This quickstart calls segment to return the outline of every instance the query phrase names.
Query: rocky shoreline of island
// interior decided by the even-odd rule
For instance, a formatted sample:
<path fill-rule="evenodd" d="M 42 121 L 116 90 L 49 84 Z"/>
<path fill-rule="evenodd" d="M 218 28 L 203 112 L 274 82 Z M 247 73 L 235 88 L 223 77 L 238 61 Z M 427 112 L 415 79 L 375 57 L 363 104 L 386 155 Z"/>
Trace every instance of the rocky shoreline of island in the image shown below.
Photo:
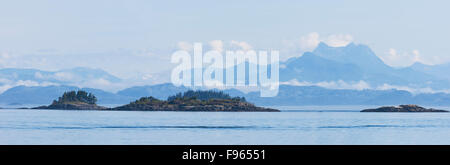
<path fill-rule="evenodd" d="M 246 101 L 244 97 L 232 97 L 222 92 L 216 91 L 196 91 L 191 90 L 171 96 L 166 100 L 161 100 L 150 96 L 141 98 L 128 104 L 116 107 L 108 108 L 110 107 L 98 106 L 96 103 L 97 99 L 93 94 L 82 91 L 74 91 L 66 92 L 51 104 L 47 106 L 41 106 L 30 108 L 31 109 L 41 109 L 64 110 L 91 110 L 114 111 L 178 111 L 201 112 L 280 112 L 279 110 L 270 108 L 259 107 Z"/>
<path fill-rule="evenodd" d="M 448 112 L 450 111 L 436 109 L 430 108 L 426 108 L 416 105 L 400 105 L 398 106 L 385 106 L 373 109 L 367 109 L 360 111 L 363 112 L 414 112 Z"/>

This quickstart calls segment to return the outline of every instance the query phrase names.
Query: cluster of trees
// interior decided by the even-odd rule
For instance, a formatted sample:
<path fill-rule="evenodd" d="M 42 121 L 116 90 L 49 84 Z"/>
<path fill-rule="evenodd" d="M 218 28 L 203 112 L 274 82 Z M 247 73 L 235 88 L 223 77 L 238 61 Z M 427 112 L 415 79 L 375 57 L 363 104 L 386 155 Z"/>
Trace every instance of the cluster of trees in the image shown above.
<path fill-rule="evenodd" d="M 180 92 L 175 95 L 168 97 L 167 101 L 157 99 L 151 96 L 149 97 L 142 97 L 134 102 L 130 102 L 130 105 L 136 105 L 136 106 L 148 104 L 149 105 L 206 105 L 216 104 L 237 103 L 247 103 L 244 97 L 232 97 L 229 95 L 220 91 L 208 90 L 210 91 L 196 91 L 190 90 L 182 93 Z"/>
<path fill-rule="evenodd" d="M 96 104 L 97 100 L 97 98 L 91 93 L 81 90 L 80 90 L 76 92 L 75 91 L 65 92 L 64 93 L 61 98 L 60 96 L 57 101 L 55 100 L 54 99 L 53 104 L 61 104 L 69 102 L 81 102 L 91 104 Z"/>
<path fill-rule="evenodd" d="M 245 97 L 232 97 L 228 94 L 224 93 L 221 91 L 207 90 L 209 91 L 196 91 L 190 90 L 182 93 L 181 92 L 176 94 L 176 95 L 168 97 L 167 101 L 182 100 L 193 99 L 197 99 L 203 101 L 207 101 L 213 99 L 218 99 L 233 100 L 237 101 L 246 102 L 246 101 Z"/>
<path fill-rule="evenodd" d="M 120 108 L 126 107 L 129 109 L 139 109 L 147 107 L 149 109 L 155 109 L 156 107 L 185 106 L 204 106 L 211 105 L 234 106 L 254 106 L 251 103 L 245 102 L 245 98 L 241 97 L 232 97 L 222 92 L 214 91 L 188 91 L 183 93 L 179 93 L 173 96 L 170 96 L 167 101 L 158 99 L 151 96 L 149 97 L 142 97 L 136 101 L 130 102 L 131 103 Z"/>
<path fill-rule="evenodd" d="M 130 103 L 131 104 L 164 104 L 164 101 L 162 101 L 158 99 L 151 96 L 149 97 L 142 97 L 139 99 L 135 101 Z"/>

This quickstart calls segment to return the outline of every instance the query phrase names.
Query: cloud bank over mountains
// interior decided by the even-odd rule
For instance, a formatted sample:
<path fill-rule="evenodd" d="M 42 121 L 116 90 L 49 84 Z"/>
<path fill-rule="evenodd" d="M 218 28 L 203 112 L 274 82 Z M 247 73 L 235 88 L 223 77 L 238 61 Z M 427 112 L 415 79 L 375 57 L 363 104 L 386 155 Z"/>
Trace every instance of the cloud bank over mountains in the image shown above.
<path fill-rule="evenodd" d="M 299 56 L 290 58 L 280 62 L 280 90 L 278 96 L 270 98 L 261 98 L 257 89 L 243 88 L 222 88 L 218 89 L 236 96 L 245 96 L 250 101 L 260 105 L 348 105 L 352 104 L 371 105 L 399 104 L 450 105 L 450 77 L 447 73 L 450 68 L 450 64 L 428 65 L 416 62 L 413 66 L 399 68 L 388 65 L 371 50 L 368 46 L 351 42 L 343 46 L 334 47 L 320 41 L 314 49 Z M 0 104 L 7 105 L 38 104 L 44 104 L 49 102 L 64 91 L 81 89 L 86 90 L 98 95 L 100 104 L 126 103 L 144 96 L 154 96 L 163 99 L 169 95 L 188 90 L 188 87 L 176 87 L 171 84 L 163 84 L 169 81 L 170 70 L 152 74 L 141 72 L 129 78 L 122 78 L 113 75 L 101 69 L 95 69 L 84 67 L 75 67 L 75 68 L 52 71 L 33 69 L 6 68 L 0 69 Z M 250 47 L 247 43 L 239 41 L 229 42 L 213 40 L 206 47 L 222 52 L 229 47 L 236 47 L 243 50 Z M 189 44 L 178 44 L 190 50 Z"/>
<path fill-rule="evenodd" d="M 94 69 L 88 68 L 78 67 L 76 68 L 59 70 L 57 71 L 44 71 L 36 69 L 22 69 L 12 68 L 0 69 L 0 88 L 2 93 L 6 90 L 15 86 L 40 86 L 63 85 L 68 85 L 84 87 L 89 87 L 103 89 L 107 90 L 111 90 L 116 87 L 115 84 L 121 82 L 122 80 L 100 69 Z"/>
<path fill-rule="evenodd" d="M 418 63 L 414 66 L 399 68 L 389 66 L 382 60 L 366 45 L 351 43 L 343 47 L 332 47 L 322 42 L 311 52 L 305 52 L 302 56 L 291 58 L 281 64 L 283 67 L 280 71 L 281 80 L 286 84 L 302 86 L 311 85 L 334 89 L 350 89 L 361 90 L 366 89 L 381 90 L 396 89 L 405 90 L 414 93 L 427 93 L 446 92 L 450 89 L 448 76 L 444 76 L 437 72 L 441 70 L 434 67 L 439 67 L 444 68 L 440 65 L 432 66 L 424 65 L 421 68 Z"/>
<path fill-rule="evenodd" d="M 140 77 L 150 77 L 147 75 L 156 75 L 162 72 L 166 72 L 176 66 L 170 62 L 171 54 L 177 50 L 183 50 L 192 51 L 194 41 L 182 41 L 163 48 L 124 49 L 120 48 L 106 51 L 91 50 L 93 51 L 81 51 L 46 49 L 31 51 L 19 51 L 0 49 L 0 68 L 28 68 L 55 71 L 62 69 L 68 69 L 78 67 L 97 68 L 101 68 L 108 72 L 124 79 Z M 247 50 L 251 49 L 260 50 L 280 50 L 280 59 L 284 61 L 290 58 L 302 56 L 304 53 L 314 51 L 322 42 L 330 47 L 344 47 L 351 43 L 357 43 L 353 35 L 344 33 L 328 34 L 320 34 L 317 32 L 311 32 L 301 36 L 279 42 L 279 45 L 273 44 L 274 47 L 266 46 L 258 46 L 244 40 L 235 39 L 223 40 L 206 40 L 202 42 L 204 51 L 211 50 L 216 50 L 223 53 L 226 50 Z M 420 63 L 428 65 L 442 64 L 446 62 L 445 58 L 426 53 L 414 48 L 409 50 L 397 48 L 393 47 L 376 53 L 376 56 L 381 59 L 384 63 L 392 67 L 407 67 L 415 63 Z"/>
<path fill-rule="evenodd" d="M 300 56 L 290 58 L 280 63 L 280 84 L 296 86 L 317 86 L 329 89 L 341 89 L 364 90 L 368 89 L 377 90 L 386 90 L 395 89 L 404 90 L 413 93 L 435 93 L 442 92 L 447 93 L 450 88 L 450 76 L 445 76 L 444 72 L 450 68 L 449 65 L 438 65 L 434 66 L 417 63 L 411 67 L 397 68 L 388 65 L 371 50 L 368 46 L 351 42 L 353 37 L 346 35 L 330 35 L 321 40 L 317 33 L 312 33 L 301 40 L 315 48 L 309 52 L 306 52 Z M 70 69 L 65 69 L 54 71 L 46 71 L 35 69 L 18 69 L 10 68 L 0 69 L 0 92 L 3 92 L 10 88 L 17 86 L 36 86 L 67 85 L 71 86 L 95 88 L 113 92 L 122 89 L 134 86 L 167 83 L 170 79 L 170 69 L 157 73 L 152 73 L 138 72 L 136 76 L 125 78 L 120 78 L 100 69 L 94 69 L 83 67 L 77 67 Z M 234 41 L 224 42 L 220 40 L 214 40 L 209 42 L 205 49 L 210 49 L 224 52 L 223 51 L 230 48 L 232 50 L 245 50 L 253 48 L 250 44 L 240 41 Z M 185 42 L 180 42 L 177 46 L 181 49 L 192 51 L 192 44 Z M 3 58 L 9 58 L 9 55 L 3 55 Z M 328 45 L 325 41 L 335 45 Z"/>
<path fill-rule="evenodd" d="M 280 62 L 280 84 L 296 86 L 317 86 L 329 89 L 376 90 L 387 90 L 394 89 L 403 90 L 413 93 L 437 93 L 441 92 L 448 93 L 450 88 L 449 84 L 450 78 L 446 72 L 450 68 L 450 64 L 430 65 L 422 63 L 427 58 L 415 49 L 409 52 L 401 52 L 395 49 L 390 49 L 386 55 L 376 55 L 368 46 L 361 44 L 356 44 L 352 35 L 346 34 L 339 34 L 321 35 L 314 31 L 296 40 L 286 41 L 282 43 L 293 51 L 302 54 L 291 57 L 285 54 L 285 59 Z M 27 55 L 4 51 L 0 55 L 0 82 L 0 93 L 16 86 L 41 86 L 62 85 L 95 88 L 113 92 L 133 86 L 159 84 L 169 82 L 171 70 L 175 65 L 170 63 L 170 51 L 150 50 L 131 51 L 119 50 L 106 53 L 96 52 L 78 55 L 74 61 L 72 55 L 65 55 L 53 50 L 43 50 L 38 53 Z M 221 40 L 212 40 L 203 44 L 203 52 L 215 50 L 225 54 L 225 50 L 241 50 L 245 51 L 258 48 L 245 41 L 231 40 L 227 41 Z M 77 62 L 86 67 L 76 67 L 49 71 L 37 69 L 22 69 L 15 67 L 30 64 L 29 68 L 43 66 L 52 66 L 55 60 L 62 61 L 55 65 L 62 66 L 77 66 Z M 184 41 L 176 44 L 171 50 L 180 50 L 193 51 L 193 43 Z M 101 68 L 123 68 L 122 74 L 111 74 L 101 69 L 94 69 L 85 66 L 97 66 Z M 406 63 L 409 65 L 401 67 L 395 67 Z M 73 60 L 69 64 L 63 60 Z M 159 70 L 147 69 L 158 67 Z"/>

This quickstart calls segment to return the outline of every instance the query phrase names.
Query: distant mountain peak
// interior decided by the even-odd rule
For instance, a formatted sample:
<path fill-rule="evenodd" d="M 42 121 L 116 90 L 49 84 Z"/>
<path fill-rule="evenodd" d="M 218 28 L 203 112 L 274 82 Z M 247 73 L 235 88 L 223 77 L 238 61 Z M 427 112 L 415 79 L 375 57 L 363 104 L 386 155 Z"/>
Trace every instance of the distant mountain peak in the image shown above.
<path fill-rule="evenodd" d="M 410 67 L 427 67 L 432 66 L 427 64 L 426 64 L 416 61 L 418 62 L 414 62 Z"/>
<path fill-rule="evenodd" d="M 350 43 L 343 47 L 333 47 L 329 46 L 325 43 L 321 42 L 317 48 L 311 53 L 313 53 L 319 56 L 327 59 L 344 63 L 350 63 L 355 64 L 363 68 L 366 68 L 372 70 L 381 69 L 385 69 L 389 67 L 377 56 L 375 54 L 368 46 L 361 44 Z"/>
<path fill-rule="evenodd" d="M 314 49 L 324 49 L 329 48 L 331 47 L 324 42 L 320 42 L 316 48 Z"/>

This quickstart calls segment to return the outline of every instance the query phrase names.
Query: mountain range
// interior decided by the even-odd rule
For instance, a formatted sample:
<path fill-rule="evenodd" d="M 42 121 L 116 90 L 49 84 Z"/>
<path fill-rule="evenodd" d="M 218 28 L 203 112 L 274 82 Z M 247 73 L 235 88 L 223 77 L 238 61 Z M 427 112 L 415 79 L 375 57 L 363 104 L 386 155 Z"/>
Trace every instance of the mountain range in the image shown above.
<path fill-rule="evenodd" d="M 387 85 L 392 86 L 408 87 L 416 89 L 421 88 L 429 88 L 435 90 L 441 90 L 450 89 L 450 76 L 445 76 L 440 73 L 450 70 L 450 64 L 433 66 L 416 64 L 410 67 L 398 68 L 391 67 L 387 65 L 379 58 L 375 54 L 370 48 L 364 45 L 358 45 L 351 43 L 344 47 L 331 47 L 321 42 L 314 51 L 305 53 L 301 56 L 292 58 L 280 64 L 283 66 L 280 70 L 280 81 L 289 81 L 294 79 L 301 82 L 309 82 L 311 83 L 345 81 L 350 83 L 364 81 L 372 88 L 376 89 L 378 87 Z"/>
<path fill-rule="evenodd" d="M 312 86 L 301 86 L 281 85 L 279 89 L 279 94 L 275 97 L 260 97 L 259 92 L 253 92 L 245 93 L 235 89 L 222 90 L 232 96 L 244 96 L 250 102 L 263 106 L 272 106 L 279 105 L 288 106 L 311 105 L 386 105 L 409 104 L 414 104 L 440 106 L 450 106 L 450 94 L 443 93 L 425 94 L 413 94 L 407 91 L 397 90 L 393 89 L 389 90 L 362 90 L 340 89 L 327 89 L 322 87 Z M 0 105 L 18 107 L 32 104 L 34 105 L 39 104 L 41 105 L 50 103 L 66 91 L 77 90 L 84 90 L 94 94 L 98 99 L 98 103 L 102 105 L 115 104 L 125 104 L 144 96 L 153 96 L 159 99 L 167 99 L 168 96 L 181 92 L 189 90 L 189 88 L 181 86 L 177 87 L 169 83 L 163 84 L 144 86 L 137 86 L 125 89 L 114 93 L 92 88 L 81 88 L 70 86 L 57 86 L 35 87 L 18 86 L 10 89 L 0 95 Z"/>
<path fill-rule="evenodd" d="M 450 76 L 446 72 L 450 70 L 450 64 L 428 65 L 416 63 L 408 67 L 400 68 L 395 68 L 385 64 L 368 46 L 351 43 L 343 47 L 332 47 L 321 42 L 314 51 L 305 53 L 299 57 L 294 57 L 280 63 L 280 78 L 281 84 L 278 96 L 270 98 L 259 98 L 259 92 L 253 92 L 245 93 L 235 89 L 227 89 L 226 92 L 233 96 L 244 96 L 250 101 L 260 105 L 336 105 L 401 104 L 450 105 L 450 96 L 447 92 L 450 88 Z M 0 86 L 5 88 L 4 92 L 0 94 L 0 104 L 8 105 L 35 104 L 47 104 L 61 95 L 64 91 L 82 89 L 95 94 L 99 99 L 99 104 L 123 104 L 144 96 L 153 96 L 160 99 L 166 99 L 169 95 L 188 90 L 188 87 L 178 87 L 168 84 L 133 86 L 117 91 L 106 90 L 100 87 L 106 87 L 111 83 L 133 84 L 108 73 L 100 69 L 80 68 L 82 67 L 55 71 L 45 71 L 34 69 L 26 69 L 8 68 L 0 69 Z M 92 82 L 97 82 L 97 86 L 92 85 Z M 90 88 L 82 88 L 78 86 L 85 86 Z M 171 74 L 160 74 L 169 76 Z"/>

